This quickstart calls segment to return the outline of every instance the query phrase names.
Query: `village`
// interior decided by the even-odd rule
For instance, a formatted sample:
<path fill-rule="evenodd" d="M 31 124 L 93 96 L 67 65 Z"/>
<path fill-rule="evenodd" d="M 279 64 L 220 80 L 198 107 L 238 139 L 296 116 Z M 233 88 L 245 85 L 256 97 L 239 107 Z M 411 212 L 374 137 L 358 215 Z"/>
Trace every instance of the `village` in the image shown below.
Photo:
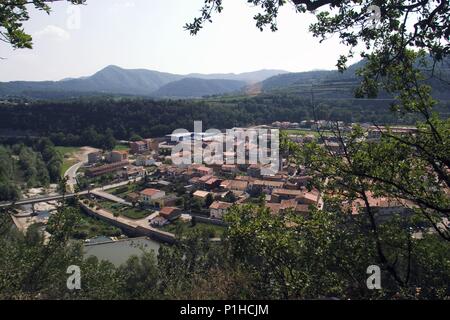
<path fill-rule="evenodd" d="M 109 216 L 108 220 L 114 224 L 120 221 L 154 232 L 138 232 L 137 235 L 154 236 L 167 240 L 167 234 L 172 234 L 191 227 L 208 229 L 211 238 L 220 238 L 226 225 L 222 218 L 234 206 L 244 205 L 248 203 L 263 204 L 273 215 L 281 215 L 287 211 L 307 216 L 313 208 L 322 209 L 324 205 L 323 194 L 310 186 L 312 174 L 285 159 L 280 159 L 276 173 L 267 169 L 267 164 L 249 163 L 249 161 L 239 164 L 208 163 L 174 164 L 173 157 L 179 154 L 171 152 L 178 142 L 189 143 L 194 134 L 190 132 L 185 134 L 169 135 L 163 138 L 129 141 L 128 148 L 107 152 L 97 151 L 88 154 L 88 162 L 77 172 L 77 182 L 84 181 L 84 187 L 88 187 L 88 195 L 82 204 L 87 211 L 98 216 Z M 404 204 L 392 199 L 369 197 L 370 205 L 377 208 L 382 216 L 398 210 L 406 211 Z M 247 157 L 257 146 L 247 141 L 235 143 L 234 150 L 225 152 L 227 157 L 235 157 L 241 146 Z M 297 135 L 290 133 L 289 138 L 300 145 L 316 138 L 312 135 Z M 340 145 L 329 136 L 323 143 L 339 154 Z M 201 140 L 204 147 L 216 143 L 213 136 L 203 134 Z M 361 203 L 356 201 L 350 205 L 352 214 L 358 214 Z M 277 127 L 276 122 L 271 126 L 258 126 L 258 129 L 273 129 Z M 107 178 L 103 184 L 98 185 L 99 178 Z M 104 189 L 105 183 L 112 187 Z M 264 151 L 269 152 L 266 147 Z"/>
<path fill-rule="evenodd" d="M 261 205 L 274 215 L 290 213 L 307 217 L 315 210 L 322 210 L 326 204 L 326 195 L 312 186 L 313 173 L 298 165 L 284 153 L 273 148 L 271 132 L 279 130 L 287 134 L 288 139 L 301 147 L 308 142 L 317 141 L 339 157 L 342 153 L 342 144 L 330 133 L 332 128 L 326 121 L 313 123 L 322 127 L 323 136 L 318 136 L 316 128 L 312 128 L 309 123 L 276 122 L 272 124 L 245 128 L 235 128 L 221 132 L 205 133 L 187 132 L 170 134 L 160 138 L 136 139 L 132 141 L 123 141 L 114 149 L 110 151 L 84 147 L 78 162 L 73 164 L 65 173 L 66 179 L 67 197 L 75 196 L 82 223 L 78 225 L 73 236 L 85 243 L 85 251 L 102 259 L 115 260 L 108 252 L 116 252 L 113 256 L 124 256 L 117 260 L 117 265 L 125 261 L 131 253 L 138 254 L 136 243 L 143 243 L 156 251 L 162 243 L 175 243 L 177 238 L 195 230 L 205 232 L 212 241 L 220 241 L 227 227 L 225 216 L 234 207 L 249 204 Z M 52 192 L 44 195 L 56 197 L 24 206 L 13 217 L 16 227 L 24 232 L 33 225 L 41 228 L 46 238 L 51 237 L 45 227 L 51 214 L 57 211 L 60 194 L 54 187 Z M 369 205 L 378 211 L 378 219 L 388 219 L 394 214 L 408 215 L 413 204 L 369 194 Z M 351 203 L 343 202 L 342 207 L 353 215 L 358 215 L 365 204 L 357 199 Z M 202 147 L 202 155 L 209 155 L 199 163 L 191 161 L 196 155 L 187 151 L 196 142 Z M 233 140 L 231 145 L 224 132 L 247 132 L 247 138 Z M 267 144 L 261 146 L 250 136 L 251 129 L 262 133 Z M 259 163 L 251 160 L 256 153 L 259 161 L 261 153 L 267 153 L 269 159 L 277 161 Z M 367 139 L 378 139 L 377 135 L 371 133 L 369 127 Z M 222 159 L 215 152 L 218 146 L 223 147 Z M 393 128 L 397 130 L 415 130 L 410 128 Z M 31 200 L 37 195 L 30 194 Z M 238 159 L 239 154 L 245 159 Z"/>

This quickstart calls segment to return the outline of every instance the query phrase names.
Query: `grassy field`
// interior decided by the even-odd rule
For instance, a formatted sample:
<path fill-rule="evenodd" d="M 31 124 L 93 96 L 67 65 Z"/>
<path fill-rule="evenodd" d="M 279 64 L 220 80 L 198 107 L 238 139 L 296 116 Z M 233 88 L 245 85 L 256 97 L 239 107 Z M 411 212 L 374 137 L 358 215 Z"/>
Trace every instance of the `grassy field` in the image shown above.
<path fill-rule="evenodd" d="M 140 186 L 136 184 L 129 184 L 129 185 L 117 187 L 112 189 L 107 190 L 107 193 L 109 193 L 117 196 L 123 198 L 125 198 L 129 193 L 134 192 L 139 192 L 143 187 Z"/>
<path fill-rule="evenodd" d="M 129 151 L 130 149 L 128 145 L 122 144 L 117 144 L 114 148 L 114 150 L 119 151 Z"/>
<path fill-rule="evenodd" d="M 73 165 L 77 162 L 75 159 L 71 159 L 73 155 L 74 154 L 80 150 L 80 148 L 78 147 L 73 147 L 57 146 L 56 149 L 63 159 L 63 163 L 61 167 L 61 176 L 63 176 L 66 171 Z"/>
<path fill-rule="evenodd" d="M 77 239 L 86 239 L 95 237 L 100 236 L 105 236 L 109 237 L 114 236 L 120 236 L 122 233 L 120 229 L 116 227 L 110 225 L 98 219 L 89 216 L 83 213 L 83 212 L 80 208 L 77 215 L 78 221 L 74 228 L 74 233 L 73 237 Z"/>
<path fill-rule="evenodd" d="M 100 201 L 99 204 L 101 207 L 113 213 L 117 213 L 122 216 L 125 217 L 132 219 L 142 219 L 148 216 L 153 213 L 151 210 L 142 210 L 138 207 L 134 208 L 124 205 L 119 204 L 109 201 Z"/>
<path fill-rule="evenodd" d="M 161 227 L 161 230 L 173 233 L 176 233 L 179 229 L 183 233 L 188 233 L 194 230 L 204 230 L 209 232 L 211 238 L 216 237 L 221 237 L 225 231 L 226 227 L 216 225 L 197 222 L 193 227 L 190 222 L 184 222 L 178 219 L 165 226 Z"/>

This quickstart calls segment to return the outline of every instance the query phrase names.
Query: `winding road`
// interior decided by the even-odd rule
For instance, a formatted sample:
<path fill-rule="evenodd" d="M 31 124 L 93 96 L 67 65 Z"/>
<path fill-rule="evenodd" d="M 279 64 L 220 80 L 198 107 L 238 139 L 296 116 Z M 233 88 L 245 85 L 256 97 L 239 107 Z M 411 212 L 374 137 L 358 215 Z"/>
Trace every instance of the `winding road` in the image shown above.
<path fill-rule="evenodd" d="M 67 187 L 69 192 L 74 192 L 74 186 L 77 184 L 76 177 L 78 171 L 83 165 L 88 163 L 88 154 L 90 153 L 99 151 L 99 149 L 97 149 L 90 147 L 82 147 L 79 152 L 75 153 L 74 156 L 79 162 L 73 165 L 64 173 L 64 177 L 67 178 Z"/>

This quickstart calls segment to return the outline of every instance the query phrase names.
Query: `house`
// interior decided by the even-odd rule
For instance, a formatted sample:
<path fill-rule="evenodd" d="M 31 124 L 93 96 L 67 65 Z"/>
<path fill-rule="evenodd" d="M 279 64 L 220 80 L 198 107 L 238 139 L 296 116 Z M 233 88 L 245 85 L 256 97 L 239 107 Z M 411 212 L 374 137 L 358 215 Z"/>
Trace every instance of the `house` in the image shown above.
<path fill-rule="evenodd" d="M 278 214 L 279 214 L 281 205 L 280 203 L 265 203 L 265 207 L 269 209 L 271 213 L 275 215 Z"/>
<path fill-rule="evenodd" d="M 214 176 L 210 175 L 206 175 L 202 176 L 198 179 L 196 184 L 198 188 L 207 189 L 208 187 L 207 183 L 210 179 L 215 178 Z"/>
<path fill-rule="evenodd" d="M 265 203 L 265 207 L 269 209 L 272 214 L 278 214 L 288 211 L 286 210 L 291 210 L 295 213 L 300 214 L 308 214 L 309 212 L 309 207 L 308 205 L 298 204 L 297 203 L 294 199 L 290 200 L 284 200 L 280 203 Z"/>
<path fill-rule="evenodd" d="M 260 180 L 255 180 L 252 185 L 252 190 L 256 190 L 265 191 L 269 193 L 272 193 L 272 190 L 276 189 L 283 188 L 284 184 L 284 182 L 280 181 Z"/>
<path fill-rule="evenodd" d="M 144 141 L 132 141 L 131 143 L 130 141 L 130 146 L 131 152 L 135 154 L 144 153 L 148 151 L 148 146 L 146 142 Z"/>
<path fill-rule="evenodd" d="M 168 220 L 161 216 L 158 216 L 150 220 L 150 225 L 153 227 L 161 227 L 169 223 L 169 221 Z"/>
<path fill-rule="evenodd" d="M 219 201 L 215 201 L 210 205 L 209 210 L 210 208 L 210 216 L 211 218 L 222 219 L 223 216 L 233 204 L 225 202 Z"/>
<path fill-rule="evenodd" d="M 289 181 L 296 184 L 300 187 L 304 187 L 308 185 L 308 183 L 312 180 L 312 176 L 308 175 L 303 175 L 305 176 L 298 176 L 290 178 Z"/>
<path fill-rule="evenodd" d="M 235 177 L 235 180 L 244 181 L 249 182 L 247 183 L 251 183 L 255 181 L 256 179 L 255 178 L 244 175 L 239 175 Z"/>
<path fill-rule="evenodd" d="M 153 139 L 145 139 L 143 140 L 130 142 L 130 148 L 132 153 L 136 154 L 140 154 L 152 151 L 156 151 L 156 153 L 159 149 L 159 142 Z"/>
<path fill-rule="evenodd" d="M 86 174 L 87 176 L 94 177 L 99 176 L 105 174 L 112 173 L 118 171 L 123 170 L 123 168 L 129 164 L 128 160 L 123 160 L 125 161 L 117 162 L 113 163 L 95 167 L 89 168 L 87 169 Z"/>
<path fill-rule="evenodd" d="M 213 169 L 211 168 L 209 168 L 205 166 L 199 166 L 201 167 L 197 167 L 196 170 L 199 174 L 203 176 L 208 175 L 212 175 L 213 173 Z"/>
<path fill-rule="evenodd" d="M 108 162 L 113 163 L 121 162 L 122 161 L 126 161 L 128 158 L 128 152 L 123 150 L 115 150 L 110 153 L 108 158 Z"/>
<path fill-rule="evenodd" d="M 310 190 L 312 191 L 304 192 L 303 194 L 300 198 L 296 199 L 298 200 L 298 203 L 309 205 L 311 204 L 315 205 L 319 203 L 320 199 L 320 193 L 316 190 Z"/>
<path fill-rule="evenodd" d="M 181 215 L 181 209 L 180 209 L 176 207 L 172 207 L 166 206 L 167 207 L 163 207 L 159 212 L 159 216 L 163 217 L 165 219 L 170 221 L 173 220 L 177 218 Z"/>
<path fill-rule="evenodd" d="M 145 204 L 150 205 L 156 206 L 160 206 L 161 202 L 160 200 L 165 197 L 165 193 L 164 191 L 152 188 L 147 188 L 140 192 L 140 201 Z"/>
<path fill-rule="evenodd" d="M 342 144 L 341 144 L 338 142 L 326 140 L 324 144 L 327 150 L 328 150 L 334 153 L 338 153 L 342 152 L 343 148 Z"/>
<path fill-rule="evenodd" d="M 125 167 L 122 173 L 123 177 L 127 179 L 131 179 L 139 177 L 143 177 L 145 175 L 145 171 L 143 167 L 139 166 L 134 166 L 130 165 L 130 166 Z"/>
<path fill-rule="evenodd" d="M 295 199 L 292 199 L 288 200 L 282 200 L 280 203 L 280 210 L 284 211 L 289 209 L 294 210 L 297 206 L 297 201 Z"/>
<path fill-rule="evenodd" d="M 299 198 L 303 196 L 304 195 L 303 191 L 299 190 L 295 190 L 289 189 L 280 188 L 278 189 L 274 189 L 272 192 L 272 202 L 280 202 L 283 200 L 289 200 Z"/>
<path fill-rule="evenodd" d="M 368 192 L 367 195 L 369 205 L 376 213 L 376 217 L 378 221 L 382 221 L 387 219 L 395 214 L 406 216 L 412 213 L 412 209 L 416 206 L 413 203 L 407 200 L 398 199 L 386 197 L 376 197 L 370 192 Z M 359 213 L 366 208 L 365 203 L 362 199 L 356 199 L 350 204 L 351 213 L 355 215 Z M 348 208 L 350 206 L 348 204 L 344 204 L 344 208 Z"/>
<path fill-rule="evenodd" d="M 278 174 L 263 176 L 263 180 L 275 181 L 284 182 L 288 179 L 288 175 L 283 173 L 280 173 Z"/>
<path fill-rule="evenodd" d="M 210 192 L 199 190 L 198 190 L 193 193 L 193 197 L 201 200 L 205 200 Z"/>
<path fill-rule="evenodd" d="M 102 160 L 102 153 L 100 152 L 92 152 L 88 154 L 88 163 L 90 164 L 94 164 Z"/>
<path fill-rule="evenodd" d="M 237 165 L 231 164 L 225 164 L 221 166 L 221 169 L 222 173 L 226 174 L 230 174 L 235 173 L 239 171 L 237 167 Z"/>
<path fill-rule="evenodd" d="M 309 212 L 309 205 L 301 204 L 297 204 L 297 206 L 295 208 L 295 212 L 299 214 L 308 214 Z"/>
<path fill-rule="evenodd" d="M 221 182 L 220 187 L 221 188 L 225 190 L 236 191 L 243 191 L 243 192 L 247 190 L 248 186 L 249 183 L 247 181 L 233 180 L 225 180 Z"/>
<path fill-rule="evenodd" d="M 155 159 L 151 156 L 147 155 L 139 155 L 136 159 L 135 164 L 138 166 L 150 166 L 155 164 L 156 163 Z"/>
<path fill-rule="evenodd" d="M 205 184 L 206 189 L 211 190 L 212 190 L 219 187 L 221 182 L 221 180 L 215 177 L 212 177 L 206 181 Z"/>
<path fill-rule="evenodd" d="M 193 177 L 189 179 L 188 182 L 192 185 L 198 185 L 199 183 L 199 177 Z"/>

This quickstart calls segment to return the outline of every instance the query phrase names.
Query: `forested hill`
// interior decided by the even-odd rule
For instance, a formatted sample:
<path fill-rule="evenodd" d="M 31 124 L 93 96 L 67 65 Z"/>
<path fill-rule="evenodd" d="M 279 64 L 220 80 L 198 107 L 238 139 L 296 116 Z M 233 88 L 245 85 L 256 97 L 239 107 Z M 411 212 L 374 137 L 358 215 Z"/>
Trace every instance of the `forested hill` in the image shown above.
<path fill-rule="evenodd" d="M 106 140 L 114 138 L 128 140 L 134 133 L 146 137 L 161 137 L 181 127 L 192 131 L 194 120 L 202 120 L 204 130 L 212 128 L 221 129 L 260 124 L 269 124 L 275 121 L 284 121 L 299 122 L 303 120 L 315 119 L 310 99 L 304 99 L 297 96 L 261 95 L 250 98 L 246 97 L 221 99 L 183 100 L 120 99 L 112 98 L 79 99 L 65 102 L 53 101 L 24 102 L 7 104 L 0 104 L 0 136 L 48 136 L 57 145 L 90 145 L 102 148 Z M 385 101 L 372 100 L 350 101 L 346 100 L 326 101 L 317 100 L 314 110 L 317 118 L 327 120 L 339 120 L 347 122 L 375 122 L 379 124 L 390 124 L 415 123 L 413 118 L 391 112 Z M 443 113 L 448 112 L 450 105 L 441 105 L 439 111 Z"/>
<path fill-rule="evenodd" d="M 290 73 L 280 70 L 263 70 L 238 74 L 196 74 L 181 75 L 143 69 L 125 69 L 115 66 L 109 66 L 99 71 L 92 76 L 58 81 L 43 81 L 39 82 L 21 81 L 0 83 L 0 98 L 21 97 L 40 99 L 64 99 L 81 97 L 109 95 L 150 97 L 157 98 L 197 98 L 227 94 L 257 93 L 282 94 L 295 94 L 308 98 L 312 90 L 317 97 L 324 99 L 346 99 L 353 98 L 355 89 L 361 80 L 355 74 L 356 70 L 363 66 L 364 60 L 352 65 L 343 73 L 336 71 L 313 71 L 294 73 Z M 434 66 L 434 78 L 426 80 L 433 88 L 433 95 L 437 98 L 443 100 L 450 100 L 450 93 L 447 89 L 446 83 L 450 82 L 450 62 L 448 58 L 447 60 Z M 392 97 L 381 92 L 378 98 L 383 99 Z M 427 77 L 430 75 L 431 63 L 430 70 L 424 70 Z"/>
<path fill-rule="evenodd" d="M 244 88 L 247 84 L 262 81 L 274 75 L 286 72 L 281 70 L 262 70 L 237 74 L 195 74 L 181 75 L 143 69 L 125 69 L 115 66 L 109 66 L 90 76 L 74 79 L 66 79 L 59 81 L 17 81 L 0 83 L 0 97 L 20 97 L 52 99 L 109 94 L 121 95 L 155 97 L 163 96 L 172 97 L 201 97 L 207 95 L 217 95 Z M 165 86 L 172 83 L 172 86 Z M 177 81 L 187 79 L 181 82 Z"/>
<path fill-rule="evenodd" d="M 237 92 L 247 84 L 242 81 L 233 80 L 215 79 L 184 78 L 180 80 L 169 83 L 163 86 L 153 93 L 153 96 L 160 97 L 176 97 L 191 98 L 214 95 L 220 95 L 228 93 Z"/>
<path fill-rule="evenodd" d="M 262 92 L 298 94 L 298 95 L 309 96 L 312 90 L 317 97 L 321 97 L 325 99 L 348 98 L 353 98 L 355 89 L 361 80 L 356 74 L 357 70 L 365 65 L 363 60 L 350 66 L 342 74 L 336 70 L 332 71 L 316 71 L 281 74 L 267 79 L 261 82 L 261 88 Z M 420 67 L 424 73 L 426 78 L 426 83 L 432 86 L 433 90 L 433 96 L 438 99 L 445 100 L 450 100 L 450 93 L 448 90 L 448 84 L 450 81 L 450 59 L 447 59 L 433 66 L 433 64 L 430 60 L 427 64 L 430 66 L 427 68 Z M 378 98 L 391 98 L 390 96 L 380 91 Z M 434 73 L 432 78 L 431 73 L 432 68 Z"/>

